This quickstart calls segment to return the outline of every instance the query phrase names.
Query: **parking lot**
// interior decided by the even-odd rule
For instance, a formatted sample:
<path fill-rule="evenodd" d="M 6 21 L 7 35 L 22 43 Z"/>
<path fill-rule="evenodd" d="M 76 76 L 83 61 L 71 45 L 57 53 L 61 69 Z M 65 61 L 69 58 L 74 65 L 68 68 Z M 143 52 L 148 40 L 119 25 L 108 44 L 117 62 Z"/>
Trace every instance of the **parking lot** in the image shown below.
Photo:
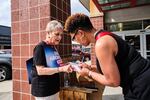
<path fill-rule="evenodd" d="M 0 100 L 12 100 L 12 80 L 10 80 L 6 81 L 0 82 Z"/>

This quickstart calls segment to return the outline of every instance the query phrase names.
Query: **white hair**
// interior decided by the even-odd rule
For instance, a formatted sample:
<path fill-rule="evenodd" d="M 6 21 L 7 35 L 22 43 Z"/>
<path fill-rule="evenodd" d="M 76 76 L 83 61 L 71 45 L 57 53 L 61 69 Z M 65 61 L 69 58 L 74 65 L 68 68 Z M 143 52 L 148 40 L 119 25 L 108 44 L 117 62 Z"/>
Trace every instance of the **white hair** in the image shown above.
<path fill-rule="evenodd" d="M 51 32 L 56 30 L 57 29 L 63 29 L 63 27 L 61 23 L 56 20 L 52 20 L 54 21 L 51 21 L 47 24 L 46 29 L 47 32 Z"/>

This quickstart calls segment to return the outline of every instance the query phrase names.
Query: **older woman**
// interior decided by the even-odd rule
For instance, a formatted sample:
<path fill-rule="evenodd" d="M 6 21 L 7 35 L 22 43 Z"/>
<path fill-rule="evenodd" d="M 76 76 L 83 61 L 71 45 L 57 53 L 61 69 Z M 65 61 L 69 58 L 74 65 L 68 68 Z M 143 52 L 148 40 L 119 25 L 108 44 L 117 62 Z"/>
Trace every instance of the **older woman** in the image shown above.
<path fill-rule="evenodd" d="M 36 67 L 32 69 L 33 74 L 32 75 L 32 82 L 31 80 L 32 88 L 32 95 L 36 97 L 34 98 L 37 100 L 58 100 L 59 98 L 59 89 L 60 87 L 59 72 L 71 72 L 72 70 L 70 66 L 71 65 L 67 65 L 59 67 L 55 66 L 56 67 L 52 66 L 47 67 L 46 57 L 45 56 L 44 47 L 48 46 L 55 49 L 55 45 L 58 45 L 62 37 L 63 31 L 63 27 L 59 21 L 53 20 L 48 23 L 46 29 L 46 39 L 37 44 L 35 48 L 34 49 L 33 58 L 33 62 Z"/>
<path fill-rule="evenodd" d="M 120 86 L 123 88 L 123 92 L 125 100 L 150 100 L 150 61 L 142 57 L 139 52 L 138 52 L 131 46 L 118 36 L 110 32 L 109 32 L 102 30 L 97 30 L 95 29 L 90 21 L 89 17 L 83 14 L 75 14 L 67 18 L 65 25 L 65 29 L 71 35 L 72 39 L 76 41 L 85 46 L 89 45 L 91 43 L 95 43 L 95 51 L 97 59 L 97 68 L 101 72 L 95 72 L 90 69 L 90 66 L 84 64 L 80 65 L 83 67 L 79 73 L 84 76 L 88 76 L 95 80 L 100 84 L 115 87 Z"/>

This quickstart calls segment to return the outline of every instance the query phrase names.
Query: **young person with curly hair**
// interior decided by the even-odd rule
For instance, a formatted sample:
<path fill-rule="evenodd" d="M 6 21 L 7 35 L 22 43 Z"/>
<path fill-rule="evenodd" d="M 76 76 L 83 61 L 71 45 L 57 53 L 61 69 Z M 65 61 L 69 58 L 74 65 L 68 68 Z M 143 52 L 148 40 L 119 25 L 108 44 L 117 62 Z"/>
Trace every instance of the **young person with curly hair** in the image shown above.
<path fill-rule="evenodd" d="M 112 33 L 107 31 L 101 30 L 96 30 L 93 26 L 88 16 L 80 13 L 78 13 L 68 17 L 65 24 L 65 31 L 67 31 L 67 33 L 71 35 L 72 39 L 73 40 L 81 44 L 82 45 L 87 46 L 91 43 L 95 43 L 95 51 L 97 62 L 97 69 L 99 69 L 99 72 L 92 71 L 89 65 L 83 64 L 81 64 L 82 69 L 78 72 L 83 76 L 88 76 L 95 80 L 100 84 L 107 86 L 110 86 L 115 87 L 120 86 L 123 88 L 123 92 L 125 100 L 150 100 L 150 62 L 149 60 L 142 57 L 139 52 L 132 47 L 132 46 L 127 43 L 121 38 L 115 34 Z"/>

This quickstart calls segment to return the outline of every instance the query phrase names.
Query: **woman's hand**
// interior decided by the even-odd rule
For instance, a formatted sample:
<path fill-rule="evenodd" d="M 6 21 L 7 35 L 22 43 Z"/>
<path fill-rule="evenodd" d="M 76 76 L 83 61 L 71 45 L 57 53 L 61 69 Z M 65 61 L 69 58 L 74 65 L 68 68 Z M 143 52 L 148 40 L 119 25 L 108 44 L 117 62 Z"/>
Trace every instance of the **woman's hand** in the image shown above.
<path fill-rule="evenodd" d="M 59 67 L 59 72 L 65 72 L 70 73 L 74 70 L 72 69 L 70 64 L 67 65 L 65 65 L 61 67 Z"/>

